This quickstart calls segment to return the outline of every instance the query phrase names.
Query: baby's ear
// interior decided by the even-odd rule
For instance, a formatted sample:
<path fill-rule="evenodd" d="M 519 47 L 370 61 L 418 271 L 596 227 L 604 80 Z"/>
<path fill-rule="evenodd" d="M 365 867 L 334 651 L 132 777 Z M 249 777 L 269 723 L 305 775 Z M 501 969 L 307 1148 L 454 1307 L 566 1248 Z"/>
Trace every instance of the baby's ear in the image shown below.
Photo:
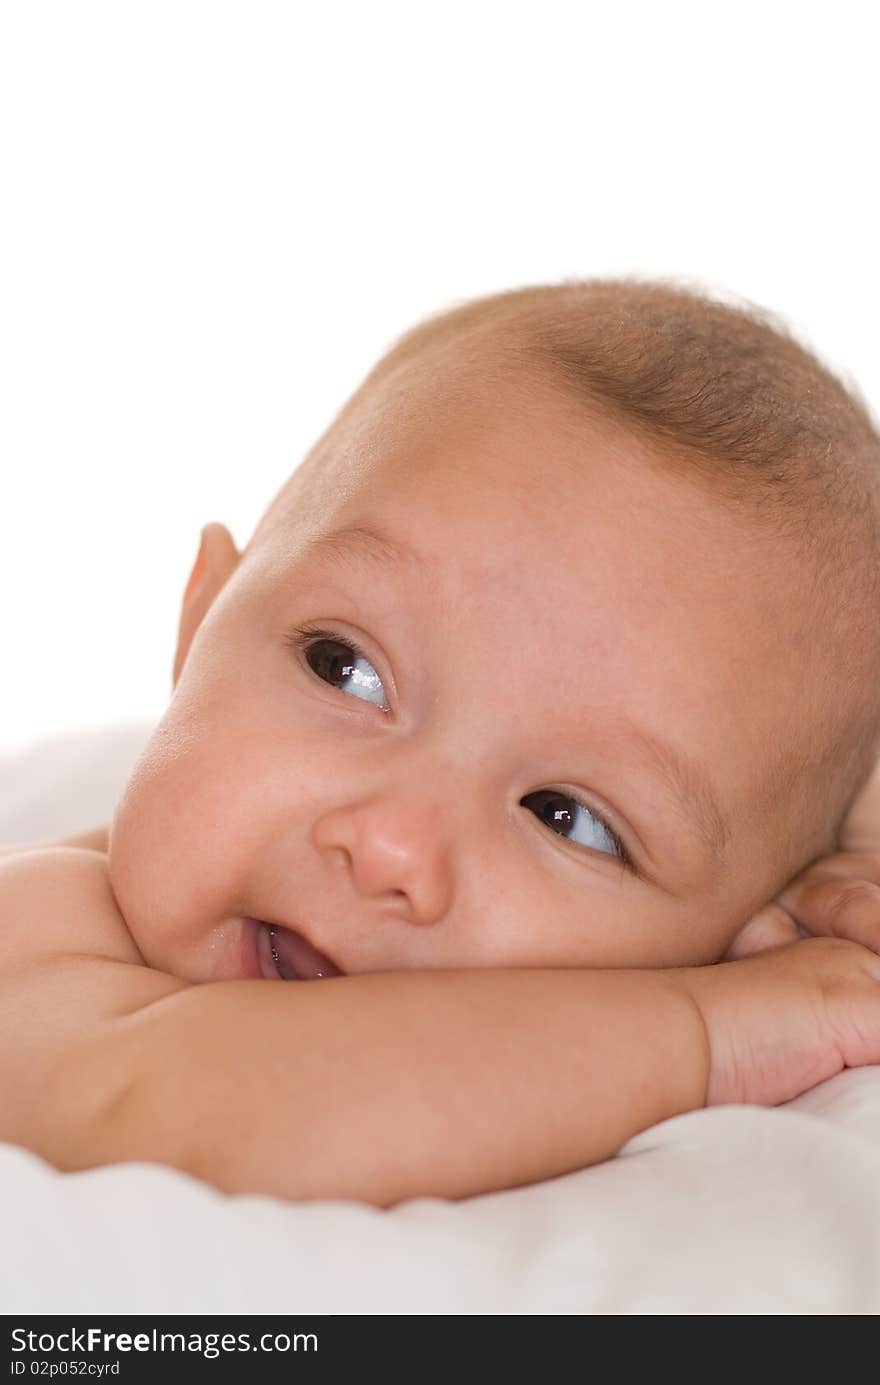
<path fill-rule="evenodd" d="M 206 613 L 238 565 L 241 558 L 231 534 L 221 523 L 209 523 L 202 529 L 199 549 L 183 597 L 180 620 L 178 641 L 173 668 L 173 686 L 176 686 L 194 635 Z"/>

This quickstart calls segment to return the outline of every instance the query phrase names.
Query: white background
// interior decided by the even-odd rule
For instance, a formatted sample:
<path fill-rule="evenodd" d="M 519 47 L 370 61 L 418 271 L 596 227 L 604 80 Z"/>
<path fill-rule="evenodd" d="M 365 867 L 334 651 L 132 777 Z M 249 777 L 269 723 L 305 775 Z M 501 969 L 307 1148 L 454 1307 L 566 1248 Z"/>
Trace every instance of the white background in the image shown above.
<path fill-rule="evenodd" d="M 60 731 L 158 717 L 167 702 L 180 599 L 203 523 L 221 519 L 242 547 L 266 503 L 378 356 L 416 319 L 472 296 L 529 283 L 610 273 L 660 274 L 735 293 L 776 310 L 877 408 L 880 392 L 877 190 L 878 86 L 870 7 L 857 3 L 510 3 L 265 3 L 0 0 L 0 591 L 0 753 Z"/>

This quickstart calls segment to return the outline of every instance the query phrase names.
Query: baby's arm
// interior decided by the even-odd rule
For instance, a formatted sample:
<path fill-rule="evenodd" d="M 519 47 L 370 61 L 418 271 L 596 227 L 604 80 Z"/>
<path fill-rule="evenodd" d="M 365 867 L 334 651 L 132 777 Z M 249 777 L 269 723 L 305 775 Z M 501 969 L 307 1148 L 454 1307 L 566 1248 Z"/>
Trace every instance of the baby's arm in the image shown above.
<path fill-rule="evenodd" d="M 880 960 L 861 946 L 827 939 L 799 942 L 763 957 L 718 966 L 666 971 L 485 971 L 372 974 L 306 983 L 245 981 L 193 986 L 115 955 L 88 955 L 81 939 L 75 956 L 41 956 L 4 978 L 8 1064 L 6 1111 L 21 1111 L 19 1129 L 1 1131 L 66 1170 L 136 1159 L 170 1164 L 232 1192 L 260 1192 L 295 1198 L 348 1197 L 384 1206 L 414 1196 L 462 1197 L 552 1176 L 607 1158 L 635 1133 L 669 1116 L 715 1101 L 783 1102 L 845 1066 L 880 1061 Z M 104 858 L 89 852 L 47 852 L 55 874 L 50 898 L 18 901 L 42 947 L 66 936 L 64 908 L 92 918 L 110 896 Z M 38 857 L 5 866 L 6 884 L 34 877 Z M 80 898 L 64 884 L 70 868 L 89 888 Z"/>
<path fill-rule="evenodd" d="M 64 1152 L 69 1169 L 137 1158 L 169 1163 L 231 1192 L 263 1192 L 296 1199 L 353 1198 L 384 1206 L 415 1196 L 464 1197 L 551 1177 L 607 1158 L 633 1135 L 665 1118 L 709 1104 L 748 1102 L 772 1106 L 851 1066 L 880 1061 L 880 958 L 855 944 L 819 939 L 796 943 L 759 958 L 674 972 L 492 971 L 374 974 L 309 983 L 235 982 L 185 988 L 115 1021 L 70 1071 L 64 1091 L 107 1089 L 113 1096 L 102 1119 Z"/>
<path fill-rule="evenodd" d="M 82 1067 L 66 1090 L 103 1083 L 115 1094 L 121 1071 L 129 1075 L 124 1095 L 79 1147 L 65 1150 L 67 1168 L 136 1158 L 169 1162 L 230 1192 L 264 1192 L 292 1198 L 354 1198 L 382 1206 L 416 1196 L 463 1197 L 550 1177 L 607 1158 L 638 1130 L 704 1103 L 708 1072 L 706 1036 L 698 1008 L 675 979 L 661 973 L 526 970 L 371 974 L 310 983 L 228 982 L 187 988 L 121 1019 L 109 1028 L 102 1049 L 84 1052 Z"/>
<path fill-rule="evenodd" d="M 80 1169 L 126 1160 L 150 1160 L 181 1168 L 229 1191 L 273 1193 L 294 1198 L 352 1197 L 384 1205 L 417 1195 L 459 1197 L 539 1179 L 604 1159 L 640 1128 L 702 1103 L 706 1086 L 706 1041 L 699 1011 L 676 981 L 659 972 L 487 971 L 372 974 L 306 982 L 236 981 L 193 986 L 142 965 L 112 898 L 104 857 L 89 851 L 29 852 L 0 865 L 0 1048 L 3 1052 L 0 1136 L 25 1145 L 63 1169 Z"/>
<path fill-rule="evenodd" d="M 848 1067 L 880 1062 L 880 958 L 854 943 L 813 938 L 737 963 L 663 971 L 485 971 L 372 974 L 308 983 L 236 982 L 186 988 L 119 1022 L 107 1042 L 131 1074 L 124 1098 L 109 1114 L 94 1162 L 143 1158 L 170 1162 L 230 1192 L 264 1192 L 297 1199 L 353 1197 L 382 1207 L 416 1196 L 464 1197 L 553 1177 L 609 1157 L 636 1133 L 666 1118 L 710 1104 L 778 1104 Z"/>

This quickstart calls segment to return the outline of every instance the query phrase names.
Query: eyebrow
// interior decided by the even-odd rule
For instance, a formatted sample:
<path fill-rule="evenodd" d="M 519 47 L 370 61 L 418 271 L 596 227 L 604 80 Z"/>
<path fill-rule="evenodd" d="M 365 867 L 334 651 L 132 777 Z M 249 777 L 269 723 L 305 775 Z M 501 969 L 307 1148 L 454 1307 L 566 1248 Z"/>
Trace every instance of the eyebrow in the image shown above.
<path fill-rule="evenodd" d="M 642 763 L 657 774 L 688 821 L 696 830 L 704 849 L 715 864 L 722 865 L 730 838 L 730 828 L 721 811 L 712 783 L 699 763 L 681 749 L 631 723 L 626 723 L 625 734 Z M 340 528 L 313 540 L 307 547 L 308 556 L 326 558 L 332 566 L 345 569 L 364 562 L 377 567 L 424 566 L 424 558 L 410 545 L 375 525 L 359 524 Z"/>
<path fill-rule="evenodd" d="M 408 544 L 389 534 L 378 526 L 362 524 L 342 528 L 320 536 L 310 542 L 307 548 L 307 556 L 311 558 L 319 557 L 329 559 L 333 566 L 348 567 L 353 563 L 366 561 L 376 566 L 425 565 L 422 556 Z"/>
<path fill-rule="evenodd" d="M 681 749 L 630 724 L 627 728 L 627 734 L 642 761 L 654 768 L 690 822 L 696 829 L 706 852 L 719 867 L 723 863 L 730 838 L 730 828 L 722 813 L 711 782 L 701 765 Z"/>

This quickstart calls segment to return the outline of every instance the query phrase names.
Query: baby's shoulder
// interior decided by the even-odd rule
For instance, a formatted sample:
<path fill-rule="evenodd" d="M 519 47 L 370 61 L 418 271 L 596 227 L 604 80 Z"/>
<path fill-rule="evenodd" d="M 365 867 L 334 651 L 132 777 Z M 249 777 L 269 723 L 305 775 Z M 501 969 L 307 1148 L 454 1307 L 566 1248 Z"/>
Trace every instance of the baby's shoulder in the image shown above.
<path fill-rule="evenodd" d="M 135 964 L 144 964 L 115 900 L 109 880 L 106 855 L 90 849 L 67 847 L 46 847 L 0 858 L 0 977 L 25 967 L 68 956 L 90 957 Z"/>
<path fill-rule="evenodd" d="M 127 1076 L 117 1052 L 115 1024 L 188 984 L 145 966 L 112 893 L 105 854 L 85 848 L 47 846 L 0 859 L 0 1140 L 23 1144 L 57 1163 L 55 1154 L 78 1129 L 89 1129 L 125 1087 Z"/>

